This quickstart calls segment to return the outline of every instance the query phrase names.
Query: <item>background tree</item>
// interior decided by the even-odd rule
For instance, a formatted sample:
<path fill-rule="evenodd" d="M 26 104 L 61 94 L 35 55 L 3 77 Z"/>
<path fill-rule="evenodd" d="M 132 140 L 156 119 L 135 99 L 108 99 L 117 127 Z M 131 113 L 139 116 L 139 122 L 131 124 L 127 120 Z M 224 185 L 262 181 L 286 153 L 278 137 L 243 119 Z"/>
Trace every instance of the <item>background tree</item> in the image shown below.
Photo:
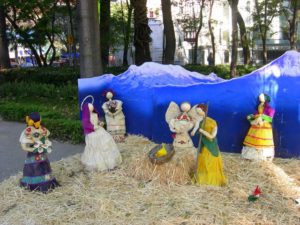
<path fill-rule="evenodd" d="M 208 1 L 209 9 L 209 13 L 208 24 L 210 36 L 211 37 L 212 53 L 213 57 L 212 64 L 215 65 L 215 51 L 216 53 L 215 46 L 215 38 L 213 29 L 213 25 L 212 14 L 214 4 L 214 0 L 210 0 Z"/>
<path fill-rule="evenodd" d="M 80 48 L 80 73 L 81 77 L 89 77 L 96 76 L 102 74 L 102 67 L 100 47 L 100 34 L 99 27 L 98 4 L 97 0 L 88 0 L 90 1 L 82 0 L 78 0 L 79 24 L 79 30 L 80 36 L 79 34 Z"/>
<path fill-rule="evenodd" d="M 123 60 L 123 66 L 128 66 L 128 52 L 129 44 L 132 38 L 131 35 L 132 31 L 133 31 L 131 27 L 132 21 L 132 15 L 133 9 L 132 0 L 126 0 L 127 11 L 126 22 L 126 26 L 124 26 L 124 43 Z"/>
<path fill-rule="evenodd" d="M 198 52 L 198 42 L 201 30 L 203 26 L 203 10 L 205 7 L 205 0 L 197 1 L 186 2 L 185 0 L 181 0 L 176 4 L 180 4 L 184 12 L 185 10 L 186 12 L 182 19 L 178 19 L 179 24 L 181 25 L 185 34 L 185 35 L 184 39 L 189 42 L 190 42 L 193 47 L 192 56 L 192 62 L 193 64 L 197 64 Z M 199 11 L 196 11 L 197 8 L 196 4 L 199 4 L 200 9 Z"/>
<path fill-rule="evenodd" d="M 239 27 L 240 39 L 243 50 L 243 54 L 244 64 L 250 64 L 250 54 L 249 41 L 247 37 L 247 32 L 244 20 L 239 11 L 237 7 L 237 22 Z M 231 2 L 230 0 L 229 2 Z"/>
<path fill-rule="evenodd" d="M 298 49 L 297 48 L 297 21 L 300 21 L 300 14 L 297 14 L 298 11 L 299 13 L 300 8 L 300 4 L 299 0 L 288 0 L 290 1 L 286 1 L 282 2 L 281 7 L 281 11 L 284 15 L 286 19 L 287 23 L 288 26 L 282 28 L 284 29 L 288 28 L 288 37 L 290 44 L 290 48 L 294 50 Z"/>
<path fill-rule="evenodd" d="M 231 56 L 230 73 L 231 77 L 235 77 L 237 75 L 236 73 L 237 55 L 237 23 L 238 5 L 238 0 L 229 0 L 229 3 L 231 8 L 232 26 L 232 47 Z"/>
<path fill-rule="evenodd" d="M 131 2 L 132 1 L 126 0 L 125 2 L 122 0 L 118 3 L 112 4 L 111 9 L 111 20 L 110 25 L 111 33 L 115 35 L 111 35 L 110 42 L 111 48 L 113 52 L 116 50 L 120 49 L 121 45 L 120 43 L 124 44 L 123 45 L 123 64 L 124 66 L 128 66 L 128 51 L 130 42 L 132 39 L 132 35 L 133 31 L 132 26 L 132 16 L 133 8 Z"/>
<path fill-rule="evenodd" d="M 134 11 L 134 35 L 135 57 L 135 63 L 136 65 L 140 65 L 148 61 L 152 61 L 151 57 L 149 43 L 150 45 L 151 39 L 150 35 L 152 31 L 148 25 L 147 11 L 147 7 L 146 6 L 147 0 L 132 0 Z"/>
<path fill-rule="evenodd" d="M 174 57 L 176 45 L 176 41 L 175 36 L 174 27 L 172 19 L 171 6 L 171 1 L 169 0 L 161 0 L 162 11 L 164 28 L 165 47 L 163 50 L 163 63 L 166 64 L 174 64 Z"/>
<path fill-rule="evenodd" d="M 76 12 L 76 0 L 65 0 L 66 2 L 67 9 L 68 13 L 70 29 L 70 32 L 67 38 L 68 45 L 70 49 L 69 52 L 71 52 L 73 55 L 74 56 L 70 58 L 70 65 L 76 65 L 76 43 L 77 43 L 75 34 L 74 21 L 74 12 Z"/>
<path fill-rule="evenodd" d="M 279 15 L 279 11 L 278 8 L 280 1 L 281 0 L 265 0 L 263 1 L 255 0 L 255 8 L 253 13 L 254 29 L 258 30 L 258 32 L 262 42 L 263 52 L 263 63 L 266 64 L 267 62 L 267 50 L 266 45 L 267 35 L 269 33 L 271 24 L 275 16 Z"/>
<path fill-rule="evenodd" d="M 10 67 L 10 63 L 8 47 L 8 41 L 6 33 L 6 24 L 5 13 L 5 9 L 4 4 L 3 6 L 1 1 L 0 4 L 0 69 L 3 68 L 8 68 Z"/>
<path fill-rule="evenodd" d="M 39 2 L 31 1 L 6 0 L 6 17 L 10 24 L 11 33 L 14 33 L 19 36 L 18 41 L 20 43 L 24 46 L 30 48 L 32 56 L 34 56 L 38 66 L 43 66 L 51 65 L 55 58 L 56 54 L 56 49 L 54 45 L 55 37 L 58 32 L 55 26 L 55 21 L 56 19 L 55 14 L 57 10 L 57 1 L 52 0 L 38 1 Z"/>
<path fill-rule="evenodd" d="M 111 1 L 109 0 L 100 0 L 100 31 L 101 38 L 100 36 L 101 50 L 101 54 L 103 66 L 105 67 L 107 66 L 109 62 L 108 60 L 109 56 L 110 44 L 110 27 L 111 9 L 111 5 L 110 7 Z"/>

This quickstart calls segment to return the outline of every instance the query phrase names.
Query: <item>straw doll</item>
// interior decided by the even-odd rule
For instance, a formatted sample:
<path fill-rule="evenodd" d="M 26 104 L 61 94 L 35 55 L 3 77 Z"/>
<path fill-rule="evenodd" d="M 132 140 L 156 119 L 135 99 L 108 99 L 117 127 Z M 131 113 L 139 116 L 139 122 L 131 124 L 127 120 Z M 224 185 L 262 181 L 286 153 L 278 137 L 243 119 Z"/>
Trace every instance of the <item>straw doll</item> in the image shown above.
<path fill-rule="evenodd" d="M 195 175 L 193 179 L 193 182 L 199 185 L 224 186 L 227 182 L 226 178 L 223 172 L 222 158 L 216 138 L 218 129 L 216 121 L 211 118 L 206 116 L 207 108 L 205 104 L 200 104 L 196 106 L 195 110 L 197 114 L 193 117 L 197 118 L 197 122 L 191 134 L 193 137 L 198 129 L 202 135 L 200 147 L 200 152 L 198 155 Z"/>
<path fill-rule="evenodd" d="M 255 160 L 263 160 L 272 161 L 274 157 L 274 145 L 272 127 L 272 122 L 275 111 L 274 109 L 270 107 L 269 102 L 270 104 L 270 97 L 262 92 L 258 97 L 259 103 L 257 110 L 254 114 L 248 115 L 247 118 L 251 125 L 249 130 L 243 142 L 244 146 L 242 150 L 242 157 L 246 159 Z"/>
<path fill-rule="evenodd" d="M 125 117 L 122 110 L 122 106 L 123 102 L 119 100 L 113 99 L 115 100 L 112 99 L 114 95 L 113 91 L 109 90 L 104 93 L 104 94 L 108 100 L 102 106 L 102 108 L 105 114 L 105 118 L 107 127 L 107 131 L 111 134 L 116 142 L 124 142 L 126 130 L 125 123 Z"/>
<path fill-rule="evenodd" d="M 52 149 L 52 144 L 48 137 L 50 134 L 49 130 L 44 127 L 41 123 L 41 118 L 39 113 L 35 112 L 26 117 L 27 128 L 21 133 L 20 140 L 21 146 L 23 150 L 27 152 L 27 156 L 24 167 L 23 172 L 23 176 L 20 181 L 20 185 L 26 189 L 39 191 L 46 192 L 60 185 L 59 184 L 52 174 L 50 164 L 48 157 L 48 153 L 51 153 Z"/>
<path fill-rule="evenodd" d="M 190 136 L 188 132 L 194 127 L 194 123 L 192 118 L 189 114 L 191 107 L 190 103 L 186 102 L 184 102 L 180 105 L 180 109 L 179 110 L 179 106 L 174 102 L 171 102 L 167 110 L 165 115 L 166 121 L 169 125 L 170 131 L 176 133 L 172 136 L 174 137 L 173 146 L 176 148 L 188 148 L 193 147 L 193 143 Z M 181 108 L 182 111 L 180 111 Z"/>
<path fill-rule="evenodd" d="M 85 149 L 81 157 L 81 160 L 88 170 L 95 170 L 102 171 L 114 169 L 117 166 L 122 162 L 122 158 L 118 148 L 114 140 L 110 134 L 102 127 L 103 123 L 100 122 L 98 117 L 99 115 L 92 103 L 85 103 L 82 108 L 82 125 L 84 130 L 85 136 L 85 140 L 86 144 Z"/>

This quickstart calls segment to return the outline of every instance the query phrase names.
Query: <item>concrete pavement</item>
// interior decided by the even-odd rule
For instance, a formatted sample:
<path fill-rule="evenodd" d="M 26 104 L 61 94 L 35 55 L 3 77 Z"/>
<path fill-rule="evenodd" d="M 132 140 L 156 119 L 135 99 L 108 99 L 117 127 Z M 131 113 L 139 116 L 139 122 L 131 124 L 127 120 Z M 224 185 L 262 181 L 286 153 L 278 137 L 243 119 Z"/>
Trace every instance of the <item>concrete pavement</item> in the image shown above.
<path fill-rule="evenodd" d="M 22 150 L 20 146 L 19 139 L 21 133 L 26 126 L 25 123 L 21 123 L 4 121 L 0 119 L 0 182 L 15 174 L 23 169 L 24 161 L 26 157 L 26 152 Z M 64 143 L 58 142 L 52 139 L 50 134 L 50 139 L 53 144 L 53 153 L 49 154 L 49 158 L 51 162 L 73 155 L 77 153 L 82 153 L 84 149 L 84 145 L 73 145 L 68 143 Z M 54 130 L 49 132 L 55 132 Z"/>

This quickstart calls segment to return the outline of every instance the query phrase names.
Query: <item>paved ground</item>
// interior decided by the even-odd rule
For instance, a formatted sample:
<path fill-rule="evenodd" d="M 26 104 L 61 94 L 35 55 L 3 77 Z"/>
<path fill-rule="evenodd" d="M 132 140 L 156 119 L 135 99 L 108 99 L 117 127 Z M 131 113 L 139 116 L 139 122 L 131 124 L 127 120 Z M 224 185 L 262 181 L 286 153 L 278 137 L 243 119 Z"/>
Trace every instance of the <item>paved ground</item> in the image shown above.
<path fill-rule="evenodd" d="M 26 152 L 22 150 L 20 146 L 19 139 L 21 133 L 25 127 L 25 123 L 9 122 L 0 120 L 0 182 L 9 177 L 15 174 L 19 171 L 22 171 L 23 167 L 23 163 L 26 156 Z M 84 145 L 74 145 L 66 143 L 56 142 L 58 141 L 51 140 L 51 134 L 50 139 L 53 144 L 53 152 L 49 155 L 50 161 L 54 161 L 79 153 L 83 152 L 84 148 Z"/>

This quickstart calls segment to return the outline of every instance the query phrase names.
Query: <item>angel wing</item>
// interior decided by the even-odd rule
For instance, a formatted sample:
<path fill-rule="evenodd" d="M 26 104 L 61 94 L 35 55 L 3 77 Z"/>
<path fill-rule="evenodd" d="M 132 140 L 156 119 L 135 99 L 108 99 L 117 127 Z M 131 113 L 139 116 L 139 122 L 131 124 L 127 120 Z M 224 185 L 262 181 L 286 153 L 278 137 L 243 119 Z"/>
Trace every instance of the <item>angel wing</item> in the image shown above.
<path fill-rule="evenodd" d="M 169 124 L 171 120 L 172 119 L 176 118 L 179 114 L 180 115 L 181 112 L 179 107 L 176 103 L 172 101 L 172 103 L 171 101 L 166 112 L 165 117 L 166 122 Z"/>

